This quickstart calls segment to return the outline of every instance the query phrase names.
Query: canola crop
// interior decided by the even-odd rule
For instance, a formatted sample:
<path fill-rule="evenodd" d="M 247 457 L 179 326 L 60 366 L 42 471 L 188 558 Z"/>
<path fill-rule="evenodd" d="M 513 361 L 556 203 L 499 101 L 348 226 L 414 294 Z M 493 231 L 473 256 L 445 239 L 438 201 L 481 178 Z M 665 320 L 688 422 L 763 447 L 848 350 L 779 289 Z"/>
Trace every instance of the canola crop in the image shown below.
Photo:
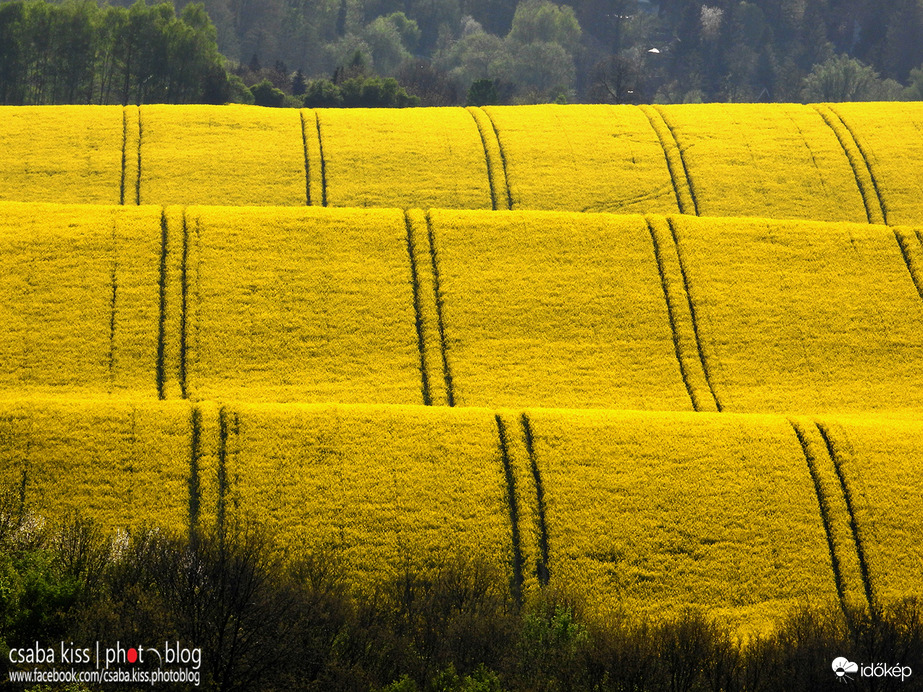
<path fill-rule="evenodd" d="M 273 402 L 313 402 L 421 404 L 420 363 L 405 215 L 395 210 L 272 209 L 190 207 L 186 211 L 182 229 L 170 229 L 171 236 L 182 233 L 185 262 L 181 275 L 183 305 L 181 333 L 174 336 L 183 352 L 182 386 L 188 397 L 201 400 L 210 398 Z"/>
<path fill-rule="evenodd" d="M 705 366 L 722 410 L 743 412 L 830 413 L 896 410 L 920 413 L 923 392 L 918 359 L 923 340 L 918 324 L 923 320 L 923 302 L 904 261 L 894 229 L 881 226 L 676 217 L 672 220 L 688 280 Z"/>
<path fill-rule="evenodd" d="M 3 106 L 0 110 L 0 201 L 103 204 L 119 204 L 123 165 L 124 114 L 129 110 L 118 106 L 64 106 L 52 107 L 30 106 L 17 107 Z"/>
<path fill-rule="evenodd" d="M 0 321 L 5 325 L 0 336 L 0 398 L 31 396 L 104 397 L 157 397 L 157 361 L 159 326 L 160 209 L 62 205 L 4 203 L 0 215 L 0 288 L 5 300 L 0 304 Z"/>
<path fill-rule="evenodd" d="M 216 489 L 226 522 L 249 513 L 263 518 L 293 544 L 339 555 L 346 573 L 368 585 L 398 576 L 403 570 L 454 557 L 485 556 L 499 573 L 506 573 L 511 559 L 510 522 L 502 461 L 493 416 L 486 411 L 439 408 L 232 404 L 220 409 L 222 475 Z"/>
<path fill-rule="evenodd" d="M 179 106 L 149 105 L 140 107 L 140 143 L 137 158 L 140 164 L 137 182 L 139 204 L 181 205 L 188 204 L 273 206 L 303 206 L 307 203 L 306 155 L 300 116 L 297 110 L 231 106 L 213 106 L 193 105 Z"/>
<path fill-rule="evenodd" d="M 426 109 L 321 109 L 316 111 L 326 192 L 325 205 L 350 207 L 491 208 L 491 192 L 484 149 L 476 122 L 463 108 L 430 108 Z"/>
<path fill-rule="evenodd" d="M 552 213 L 468 212 L 432 211 L 431 220 L 438 271 L 438 299 L 444 306 L 444 341 L 455 406 L 521 406 L 662 409 L 688 410 L 692 408 L 675 355 L 669 316 L 649 230 L 642 217 Z"/>
<path fill-rule="evenodd" d="M 853 170 L 836 135 L 813 108 L 793 104 L 706 104 L 683 106 L 665 106 L 657 108 L 675 138 L 687 172 L 698 215 L 714 217 L 729 216 L 754 216 L 783 219 L 867 222 L 867 216 Z"/>
<path fill-rule="evenodd" d="M 919 478 L 913 461 L 921 440 L 923 249 L 917 165 L 920 104 L 821 104 L 817 105 L 555 106 L 336 111 L 196 106 L 0 108 L 0 481 L 49 519 L 78 510 L 113 529 L 154 522 L 179 531 L 259 516 L 291 544 L 334 558 L 352 585 L 370 590 L 411 570 L 458 558 L 479 560 L 508 579 L 512 598 L 521 603 L 546 586 L 577 596 L 596 614 L 661 618 L 700 606 L 746 633 L 766 632 L 791 606 L 886 603 L 920 591 Z"/>
<path fill-rule="evenodd" d="M 116 204 L 375 207 L 522 210 L 734 216 L 912 225 L 918 223 L 921 183 L 911 173 L 923 152 L 917 144 L 921 104 L 883 104 L 697 104 L 660 106 L 556 105 L 407 109 L 276 109 L 247 106 L 111 106 L 3 107 L 0 111 L 0 200 Z"/>
<path fill-rule="evenodd" d="M 884 221 L 891 225 L 918 224 L 923 218 L 923 181 L 915 172 L 917 168 L 915 163 L 923 153 L 923 103 L 837 103 L 829 106 L 841 120 L 856 144 L 863 163 L 869 170 L 876 194 L 884 210 Z M 890 114 L 886 120 L 879 117 L 883 109 Z"/>
<path fill-rule="evenodd" d="M 493 123 L 503 156 L 512 209 L 549 210 L 621 213 L 672 213 L 679 211 L 663 151 L 655 133 L 643 113 L 637 107 L 580 105 L 569 106 L 539 105 L 541 106 L 487 107 L 482 109 Z"/>
<path fill-rule="evenodd" d="M 33 512 L 45 518 L 57 521 L 76 511 L 106 528 L 127 528 L 154 524 L 175 532 L 188 528 L 191 421 L 189 405 L 185 402 L 84 401 L 74 398 L 50 400 L 3 400 L 0 404 L 0 480 L 5 488 L 15 488 Z"/>
<path fill-rule="evenodd" d="M 848 496 L 852 519 L 856 525 L 856 538 L 862 555 L 873 604 L 887 603 L 919 592 L 923 586 L 920 568 L 919 537 L 923 522 L 918 489 L 922 481 L 920 468 L 916 461 L 923 438 L 923 427 L 918 419 L 879 419 L 874 417 L 826 418 L 820 418 L 819 425 L 828 438 L 843 488 L 844 496 Z"/>
<path fill-rule="evenodd" d="M 543 488 L 551 584 L 579 592 L 603 614 L 645 614 L 656 618 L 677 613 L 689 605 L 706 607 L 746 628 L 761 629 L 787 608 L 814 599 L 828 604 L 838 599 L 826 539 L 811 478 L 792 429 L 782 417 L 705 414 L 529 410 L 526 415 L 531 429 L 536 464 Z"/>

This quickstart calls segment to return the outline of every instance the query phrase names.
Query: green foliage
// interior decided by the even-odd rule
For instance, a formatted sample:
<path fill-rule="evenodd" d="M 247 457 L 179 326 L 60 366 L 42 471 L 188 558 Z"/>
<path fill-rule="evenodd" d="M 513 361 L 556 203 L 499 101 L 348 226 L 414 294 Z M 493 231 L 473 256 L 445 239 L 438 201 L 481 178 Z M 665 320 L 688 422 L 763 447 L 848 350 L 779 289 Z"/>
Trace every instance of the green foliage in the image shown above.
<path fill-rule="evenodd" d="M 216 31 L 201 3 L 187 4 L 178 18 L 171 4 L 146 5 L 140 0 L 130 7 L 100 7 L 90 2 L 68 2 L 53 4 L 43 1 L 12 0 L 0 6 L 0 104 L 102 103 L 165 103 L 220 102 L 227 89 L 226 78 L 216 42 Z"/>
<path fill-rule="evenodd" d="M 310 83 L 307 88 L 303 100 L 303 105 L 308 108 L 332 108 L 342 106 L 343 98 L 342 93 L 339 87 L 328 80 L 315 80 Z"/>
<path fill-rule="evenodd" d="M 254 104 L 258 106 L 271 107 L 282 107 L 285 103 L 285 93 L 276 87 L 275 88 L 269 80 L 265 79 L 250 88 Z"/>
<path fill-rule="evenodd" d="M 901 87 L 892 81 L 882 80 L 874 69 L 858 60 L 845 55 L 839 55 L 815 66 L 803 81 L 802 97 L 805 102 L 836 102 L 885 100 L 899 98 Z"/>
<path fill-rule="evenodd" d="M 518 4 L 512 23 L 509 38 L 523 44 L 536 43 L 556 43 L 572 54 L 577 50 L 581 34 L 581 29 L 573 9 L 565 5 L 561 7 L 546 0 L 526 0 Z"/>
<path fill-rule="evenodd" d="M 479 79 L 472 82 L 467 94 L 466 103 L 467 106 L 480 106 L 497 104 L 499 100 L 496 80 L 487 79 Z"/>

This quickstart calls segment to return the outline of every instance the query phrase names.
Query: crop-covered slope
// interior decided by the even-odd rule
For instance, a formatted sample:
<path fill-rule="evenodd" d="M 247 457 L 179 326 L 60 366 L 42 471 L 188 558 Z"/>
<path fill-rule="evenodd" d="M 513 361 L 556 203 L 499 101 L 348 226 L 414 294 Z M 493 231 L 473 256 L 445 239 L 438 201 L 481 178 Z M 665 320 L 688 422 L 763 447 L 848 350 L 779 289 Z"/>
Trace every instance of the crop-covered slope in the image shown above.
<path fill-rule="evenodd" d="M 812 414 L 872 411 L 920 412 L 923 388 L 918 354 L 923 350 L 923 246 L 920 229 L 862 224 L 544 212 L 223 207 L 135 207 L 6 203 L 0 205 L 2 315 L 0 397 L 41 396 L 187 398 L 270 402 L 353 403 L 760 412 Z"/>
<path fill-rule="evenodd" d="M 0 201 L 111 204 L 122 204 L 124 138 L 129 129 L 135 131 L 138 124 L 128 122 L 122 108 L 117 106 L 95 106 L 20 107 L 2 106 L 0 110 Z M 135 199 L 132 193 L 126 202 L 134 205 Z"/>
<path fill-rule="evenodd" d="M 679 210 L 666 159 L 656 133 L 641 110 L 631 106 L 598 106 L 588 105 L 566 106 L 541 105 L 522 107 L 487 107 L 483 109 L 488 124 L 486 137 L 494 136 L 499 142 L 509 199 L 502 194 L 496 208 L 523 210 L 555 210 L 621 213 L 673 213 Z"/>
<path fill-rule="evenodd" d="M 181 225 L 185 268 L 181 270 L 183 317 L 178 336 L 184 353 L 180 382 L 184 395 L 194 399 L 235 398 L 248 401 L 359 402 L 422 404 L 418 336 L 415 326 L 413 283 L 404 214 L 395 210 L 254 209 L 193 207 L 186 210 Z"/>
<path fill-rule="evenodd" d="M 686 275 L 704 362 L 719 405 L 727 411 L 822 412 L 857 412 L 879 410 L 923 411 L 923 379 L 920 374 L 920 354 L 923 350 L 923 301 L 904 257 L 919 260 L 922 248 L 916 235 L 886 227 L 852 224 L 788 223 L 764 220 L 700 219 L 677 217 L 671 220 Z"/>
<path fill-rule="evenodd" d="M 131 208 L 100 206 L 3 203 L 0 213 L 0 302 L 0 397 L 31 395 L 56 396 L 157 396 L 161 231 L 161 209 L 151 207 Z"/>
<path fill-rule="evenodd" d="M 530 215 L 437 211 L 430 215 L 448 371 L 455 405 L 539 406 L 690 410 L 692 406 L 675 354 L 670 317 L 650 231 L 642 217 L 540 213 Z"/>
<path fill-rule="evenodd" d="M 923 117 L 923 103 L 876 104 L 697 104 L 661 106 L 557 105 L 469 108 L 393 109 L 277 109 L 248 106 L 4 107 L 0 112 L 0 200 L 116 204 L 382 207 L 559 211 L 723 216 L 883 223 L 912 225 L 922 220 L 920 167 L 923 150 L 916 142 Z"/>
<path fill-rule="evenodd" d="M 485 152 L 476 123 L 465 110 L 456 108 L 430 109 L 323 109 L 313 112 L 305 111 L 306 133 L 310 134 L 310 126 L 316 117 L 316 136 L 320 137 L 320 153 L 323 176 L 325 206 L 424 208 L 432 206 L 473 209 L 491 209 L 491 196 Z M 321 205 L 321 200 L 312 200 L 313 204 Z"/>
<path fill-rule="evenodd" d="M 136 154 L 140 167 L 137 182 L 137 204 L 187 204 L 275 206 L 304 206 L 307 200 L 306 173 L 306 155 L 299 112 L 289 109 L 262 109 L 243 106 L 170 106 L 153 105 L 140 107 L 140 144 Z"/>
<path fill-rule="evenodd" d="M 920 421 L 823 417 L 790 419 L 774 415 L 343 405 L 65 401 L 8 400 L 0 403 L 0 481 L 17 489 L 30 507 L 51 519 L 78 508 L 108 528 L 137 526 L 154 520 L 175 529 L 261 517 L 282 538 L 303 550 L 336 557 L 349 584 L 368 589 L 410 571 L 459 558 L 479 560 L 508 582 L 513 599 L 525 598 L 545 584 L 577 597 L 600 615 L 622 614 L 661 617 L 699 606 L 749 632 L 764 631 L 789 609 L 810 602 L 820 606 L 880 604 L 918 592 L 919 473 L 911 462 L 923 434 Z"/>
<path fill-rule="evenodd" d="M 157 525 L 176 532 L 188 528 L 191 516 L 190 483 L 194 415 L 187 402 L 130 401 L 91 401 L 74 398 L 52 400 L 0 400 L 0 481 L 4 490 L 14 489 L 31 510 L 43 517 L 58 520 L 70 513 L 78 513 L 107 529 Z"/>

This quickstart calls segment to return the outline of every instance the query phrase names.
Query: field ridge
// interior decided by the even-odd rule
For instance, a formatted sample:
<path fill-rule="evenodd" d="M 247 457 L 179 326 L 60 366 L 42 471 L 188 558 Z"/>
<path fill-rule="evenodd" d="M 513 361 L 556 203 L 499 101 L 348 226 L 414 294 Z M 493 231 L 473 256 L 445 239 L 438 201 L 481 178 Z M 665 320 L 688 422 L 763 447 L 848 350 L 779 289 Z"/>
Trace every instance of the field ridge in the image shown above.
<path fill-rule="evenodd" d="M 878 613 L 878 604 L 874 594 L 872 581 L 866 556 L 863 537 L 854 509 L 853 495 L 844 473 L 843 466 L 843 454 L 837 451 L 837 444 L 834 440 L 831 427 L 825 423 L 816 420 L 815 425 L 823 440 L 828 454 L 832 462 L 849 518 L 849 525 L 855 547 L 866 600 L 873 613 Z"/>
<path fill-rule="evenodd" d="M 687 302 L 697 353 L 705 381 L 714 404 L 719 413 L 724 409 L 715 389 L 710 372 L 709 362 L 710 359 L 705 352 L 702 339 L 700 334 L 699 321 L 696 314 L 695 299 L 692 293 L 692 288 L 688 277 L 682 249 L 674 222 L 668 217 L 667 222 L 676 252 L 677 261 Z"/>
<path fill-rule="evenodd" d="M 447 405 L 451 407 L 456 405 L 454 381 L 449 358 L 449 349 L 447 341 L 444 315 L 445 311 L 443 292 L 441 288 L 439 262 L 437 245 L 431 216 L 428 210 L 425 215 L 432 271 L 433 289 L 435 297 L 436 313 L 442 364 L 442 373 L 445 386 Z"/>
<path fill-rule="evenodd" d="M 856 605 L 869 606 L 854 536 L 849 524 L 849 512 L 835 468 L 835 464 L 829 455 L 821 431 L 813 420 L 788 419 L 802 448 L 814 486 L 830 552 L 831 563 L 839 597 L 844 610 Z"/>
<path fill-rule="evenodd" d="M 852 168 L 857 185 L 860 191 L 869 223 L 887 223 L 885 209 L 867 158 L 859 146 L 852 132 L 847 126 L 840 115 L 830 106 L 822 103 L 812 106 L 821 116 L 826 124 L 833 130 L 847 157 Z"/>

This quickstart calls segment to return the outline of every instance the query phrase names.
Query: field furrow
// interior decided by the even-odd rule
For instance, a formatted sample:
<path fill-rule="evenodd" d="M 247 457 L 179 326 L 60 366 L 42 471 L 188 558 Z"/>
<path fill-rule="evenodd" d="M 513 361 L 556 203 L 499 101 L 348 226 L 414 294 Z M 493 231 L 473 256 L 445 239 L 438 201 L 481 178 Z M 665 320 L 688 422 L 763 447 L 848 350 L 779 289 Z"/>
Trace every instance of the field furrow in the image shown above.
<path fill-rule="evenodd" d="M 836 112 L 830 106 L 823 104 L 814 106 L 825 122 L 835 133 L 852 167 L 865 207 L 868 222 L 881 224 L 886 222 L 885 208 L 867 159 L 857 143 L 853 134 Z"/>
<path fill-rule="evenodd" d="M 887 223 L 895 225 L 918 225 L 923 219 L 923 178 L 919 174 L 919 161 L 923 153 L 923 103 L 838 103 L 830 106 L 849 130 L 863 154 L 887 214 Z M 881 117 L 886 111 L 889 117 Z"/>
<path fill-rule="evenodd" d="M 919 536 L 923 530 L 923 515 L 919 490 L 923 481 L 923 470 L 917 461 L 923 440 L 923 425 L 920 421 L 850 417 L 838 419 L 822 419 L 821 428 L 826 429 L 833 450 L 839 460 L 844 486 L 848 489 L 854 521 L 862 546 L 871 591 L 876 601 L 886 603 L 910 594 L 918 594 L 923 586 L 923 556 L 920 552 Z"/>
<path fill-rule="evenodd" d="M 664 217 L 649 216 L 646 220 L 653 244 L 664 297 L 666 302 L 676 357 L 680 368 L 681 376 L 695 411 L 717 411 L 717 403 L 705 372 L 690 309 L 690 304 L 682 269 L 679 262 L 678 249 L 671 228 Z"/>
<path fill-rule="evenodd" d="M 653 106 L 640 106 L 658 137 L 670 175 L 678 209 L 680 213 L 698 215 L 696 200 L 682 150 L 680 149 L 674 133 L 659 110 Z"/>
<path fill-rule="evenodd" d="M 805 460 L 812 479 L 819 509 L 827 539 L 830 558 L 839 597 L 844 608 L 851 607 L 867 608 L 872 602 L 867 597 L 867 581 L 863 579 L 864 573 L 860 560 L 853 528 L 852 515 L 845 497 L 836 464 L 821 429 L 810 419 L 790 420 L 795 435 L 802 448 Z"/>
<path fill-rule="evenodd" d="M 430 243 L 429 223 L 422 210 L 408 210 L 404 212 L 414 292 L 414 305 L 424 404 L 429 405 L 449 405 L 449 379 L 446 375 L 446 364 L 442 338 L 441 307 L 438 300 L 436 287 L 435 262 Z"/>
<path fill-rule="evenodd" d="M 512 209 L 512 198 L 506 173 L 506 162 L 499 141 L 498 135 L 491 118 L 481 107 L 467 107 L 476 122 L 483 146 L 490 184 L 492 209 Z"/>

